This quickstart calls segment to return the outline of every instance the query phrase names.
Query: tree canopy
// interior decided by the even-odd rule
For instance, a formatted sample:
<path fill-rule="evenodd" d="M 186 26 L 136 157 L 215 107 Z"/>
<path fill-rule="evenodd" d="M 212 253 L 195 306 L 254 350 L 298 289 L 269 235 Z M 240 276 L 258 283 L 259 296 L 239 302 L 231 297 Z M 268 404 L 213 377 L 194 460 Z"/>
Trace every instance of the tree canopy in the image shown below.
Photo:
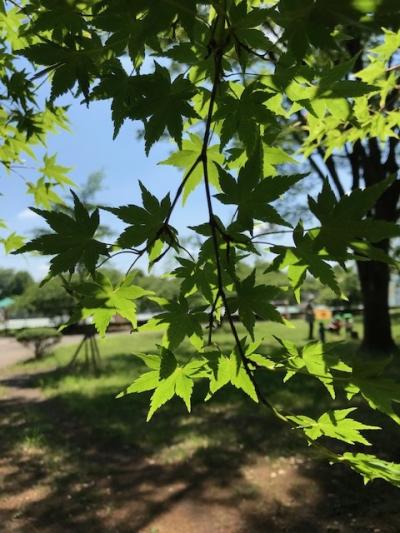
<path fill-rule="evenodd" d="M 328 439 L 370 445 L 361 431 L 375 429 L 356 420 L 353 407 L 332 410 L 315 420 L 301 414 L 281 412 L 259 385 L 259 374 L 282 372 L 285 380 L 302 373 L 321 382 L 333 399 L 337 394 L 360 398 L 398 423 L 400 419 L 392 403 L 400 400 L 400 390 L 393 379 L 383 376 L 383 362 L 363 368 L 357 357 L 345 362 L 317 341 L 300 348 L 281 338 L 282 353 L 278 360 L 263 354 L 253 329 L 256 318 L 285 323 L 273 303 L 286 288 L 257 282 L 254 270 L 243 277 L 240 265 L 267 253 L 272 260 L 269 271 L 287 269 L 290 287 L 298 297 L 307 275 L 312 275 L 341 298 L 346 298 L 332 265 L 345 268 L 348 261 L 397 264 L 381 243 L 399 235 L 399 226 L 376 209 L 381 198 L 392 198 L 399 185 L 395 171 L 353 187 L 349 194 L 339 190 L 333 173 L 323 177 L 319 194 L 307 200 L 313 223 L 309 228 L 301 220 L 293 227 L 280 211 L 278 200 L 306 177 L 303 172 L 283 173 L 282 164 L 295 162 L 287 141 L 299 133 L 305 158 L 322 148 L 326 165 L 339 148 L 362 146 L 373 138 L 396 148 L 399 121 L 397 52 L 400 42 L 398 0 L 247 0 L 156 0 L 151 2 L 118 0 L 28 0 L 22 4 L 6 3 L 3 12 L 1 81 L 7 104 L 2 107 L 3 164 L 10 170 L 32 143 L 45 141 L 45 135 L 56 126 L 64 126 L 64 110 L 57 107 L 57 100 L 62 94 L 88 105 L 97 100 L 109 100 L 116 142 L 121 128 L 132 122 L 143 130 L 145 155 L 160 139 L 170 138 L 173 152 L 163 164 L 175 166 L 183 176 L 179 188 L 161 198 L 141 182 L 141 200 L 131 198 L 126 205 L 90 209 L 73 190 L 74 209 L 68 213 L 52 208 L 59 199 L 55 187 L 69 184 L 65 169 L 47 155 L 38 182 L 27 186 L 36 203 L 35 211 L 49 224 L 48 232 L 19 247 L 15 234 L 4 241 L 7 249 L 18 248 L 16 254 L 33 251 L 52 256 L 49 278 L 58 276 L 81 303 L 75 317 L 92 317 L 99 332 L 103 335 L 113 314 L 120 313 L 136 327 L 137 301 L 145 297 L 162 306 L 162 310 L 145 328 L 159 328 L 165 333 L 158 354 L 138 354 L 148 367 L 123 394 L 151 392 L 148 419 L 174 396 L 181 398 L 189 411 L 194 387 L 200 380 L 208 382 L 208 400 L 223 387 L 232 385 L 266 408 L 331 461 L 347 465 L 368 480 L 379 477 L 400 486 L 400 466 L 369 453 L 331 450 Z M 150 268 L 171 253 L 179 264 L 171 273 L 182 281 L 179 296 L 169 300 L 139 286 L 131 272 L 140 258 L 147 258 Z M 204 190 L 204 223 L 191 228 L 201 241 L 195 254 L 186 249 L 174 224 L 174 208 L 199 186 Z M 125 279 L 114 283 L 97 269 L 117 253 L 131 254 L 133 260 Z M 125 230 L 111 243 L 104 241 L 98 232 L 102 208 L 125 222 Z M 232 335 L 231 347 L 219 346 L 213 339 L 214 325 L 222 319 L 229 325 Z M 40 113 L 34 87 L 49 79 L 48 97 Z M 291 244 L 270 244 L 269 235 L 287 231 Z M 197 356 L 185 359 L 182 345 L 186 339 L 197 349 Z M 72 273 L 84 263 L 88 278 L 77 282 Z M 232 205 L 233 217 L 228 220 L 219 213 L 220 205 Z M 237 315 L 247 331 L 245 336 L 238 335 Z M 199 292 L 207 303 L 203 304 L 192 297 Z"/>

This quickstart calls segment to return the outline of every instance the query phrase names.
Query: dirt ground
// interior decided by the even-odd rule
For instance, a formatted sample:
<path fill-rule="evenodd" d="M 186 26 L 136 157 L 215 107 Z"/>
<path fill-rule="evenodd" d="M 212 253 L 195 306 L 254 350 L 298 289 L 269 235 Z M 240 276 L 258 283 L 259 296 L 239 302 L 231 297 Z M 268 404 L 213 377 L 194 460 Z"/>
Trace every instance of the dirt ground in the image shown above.
<path fill-rule="evenodd" d="M 106 447 L 95 442 L 90 431 L 68 416 L 59 401 L 44 398 L 39 389 L 33 387 L 31 376 L 4 373 L 1 379 L 0 416 L 0 530 L 6 532 L 35 532 L 52 533 L 65 532 L 228 533 L 289 532 L 351 532 L 400 533 L 400 491 L 378 480 L 364 488 L 360 477 L 339 466 L 330 466 L 317 460 L 298 455 L 274 458 L 254 455 L 244 462 L 242 454 L 209 449 L 184 462 L 162 464 L 147 456 L 139 449 L 114 443 Z M 35 433 L 35 423 L 40 417 L 48 420 L 56 447 L 50 450 Z M 17 443 L 22 432 L 26 436 L 23 447 Z"/>
<path fill-rule="evenodd" d="M 0 369 L 6 368 L 26 360 L 32 356 L 32 350 L 28 347 L 23 346 L 22 344 L 18 342 L 12 337 L 0 337 Z M 81 335 L 69 335 L 67 336 L 63 336 L 61 340 L 60 345 L 76 344 L 81 339 Z"/>

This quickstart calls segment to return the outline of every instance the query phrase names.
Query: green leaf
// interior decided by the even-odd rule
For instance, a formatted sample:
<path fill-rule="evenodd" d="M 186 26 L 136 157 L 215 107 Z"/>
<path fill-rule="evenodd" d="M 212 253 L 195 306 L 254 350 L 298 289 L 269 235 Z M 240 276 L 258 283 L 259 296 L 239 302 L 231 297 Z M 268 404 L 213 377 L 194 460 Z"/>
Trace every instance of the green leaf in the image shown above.
<path fill-rule="evenodd" d="M 238 206 L 238 211 L 237 220 L 244 228 L 252 231 L 254 226 L 254 219 L 279 225 L 290 226 L 278 213 L 270 204 L 278 199 L 295 184 L 300 180 L 304 178 L 305 174 L 298 174 L 290 176 L 277 176 L 263 179 L 263 149 L 259 141 L 251 156 L 239 172 L 237 181 L 227 172 L 222 167 L 218 167 L 219 171 L 219 177 L 222 193 L 215 195 L 223 204 L 233 204 Z"/>
<path fill-rule="evenodd" d="M 354 408 L 338 410 L 330 411 L 320 416 L 318 420 L 315 420 L 306 416 L 289 416 L 288 418 L 298 425 L 310 439 L 315 440 L 323 436 L 332 438 L 352 444 L 359 443 L 366 445 L 371 445 L 363 436 L 359 431 L 366 430 L 376 430 L 381 428 L 374 426 L 366 425 L 347 416 L 356 409 Z"/>
<path fill-rule="evenodd" d="M 53 204 L 63 204 L 63 200 L 61 198 L 54 190 L 54 184 L 50 182 L 46 181 L 46 177 L 41 177 L 43 178 L 38 179 L 35 183 L 27 182 L 27 193 L 32 195 L 36 206 L 42 206 L 47 209 L 51 208 Z"/>
<path fill-rule="evenodd" d="M 330 86 L 329 89 L 325 89 L 324 84 L 317 92 L 317 96 L 325 98 L 356 98 L 368 94 L 375 92 L 380 88 L 363 82 L 351 80 L 342 80 L 344 81 L 339 81 Z"/>
<path fill-rule="evenodd" d="M 137 91 L 129 110 L 129 116 L 134 119 L 144 120 L 146 151 L 147 155 L 153 144 L 160 139 L 166 129 L 181 149 L 182 145 L 183 116 L 190 118 L 200 118 L 188 101 L 196 94 L 196 87 L 182 75 L 178 75 L 172 82 L 168 69 L 155 63 L 155 72 L 136 78 Z"/>
<path fill-rule="evenodd" d="M 117 395 L 117 399 L 128 394 L 145 392 L 148 391 L 153 390 L 157 387 L 159 380 L 159 372 L 154 370 L 140 375 L 128 388 Z"/>
<path fill-rule="evenodd" d="M 171 208 L 171 202 L 168 194 L 160 201 L 146 189 L 140 181 L 140 184 L 143 207 L 131 204 L 116 208 L 102 207 L 102 209 L 112 213 L 129 225 L 118 238 L 117 243 L 121 248 L 129 248 L 136 247 L 146 242 L 146 247 L 151 259 L 149 260 L 154 261 L 160 254 L 164 242 L 174 247 L 177 233 L 175 229 L 170 225 L 165 223 Z"/>
<path fill-rule="evenodd" d="M 304 373 L 314 377 L 318 380 L 325 386 L 332 398 L 335 398 L 335 390 L 334 386 L 336 373 L 333 371 L 348 373 L 353 369 L 345 363 L 340 357 L 331 351 L 327 351 L 320 342 L 312 342 L 307 344 L 301 348 L 296 347 L 296 345 L 288 341 L 275 337 L 285 350 L 284 356 L 276 366 L 276 368 L 283 367 L 287 372 L 284 380 L 286 381 L 297 373 Z"/>
<path fill-rule="evenodd" d="M 214 300 L 214 289 L 217 285 L 217 276 L 214 267 L 211 263 L 208 263 L 201 265 L 196 262 L 182 258 L 177 258 L 180 266 L 173 271 L 173 275 L 182 280 L 181 287 L 181 293 L 184 297 L 190 294 L 196 289 L 200 291 L 211 305 Z"/>
<path fill-rule="evenodd" d="M 16 234 L 18 233 L 13 232 L 5 238 L 0 240 L 3 243 L 4 249 L 7 254 L 15 251 L 20 249 L 23 245 L 25 240 L 23 236 Z"/>
<path fill-rule="evenodd" d="M 256 319 L 259 318 L 280 323 L 284 323 L 280 314 L 273 305 L 272 302 L 281 293 L 278 287 L 263 285 L 256 285 L 255 270 L 253 270 L 249 276 L 242 281 L 237 281 L 237 298 L 233 300 L 233 306 L 238 308 L 239 316 L 245 326 L 253 338 Z"/>
<path fill-rule="evenodd" d="M 163 307 L 166 311 L 154 317 L 158 324 L 168 324 L 165 340 L 169 348 L 173 349 L 180 345 L 186 337 L 189 339 L 196 348 L 200 347 L 202 343 L 203 333 L 202 322 L 207 320 L 207 315 L 202 312 L 191 310 L 187 299 L 180 297 L 179 300 L 173 300 Z"/>
<path fill-rule="evenodd" d="M 74 287 L 76 291 L 80 296 L 80 303 L 81 309 L 71 319 L 74 324 L 78 318 L 87 318 L 92 317 L 95 327 L 100 335 L 104 336 L 111 320 L 115 315 L 119 315 L 127 319 L 135 330 L 137 327 L 137 316 L 135 300 L 143 297 L 155 295 L 154 293 L 132 284 L 134 275 L 130 275 L 114 287 L 108 277 L 101 273 L 97 272 L 93 281 L 82 283 Z"/>
<path fill-rule="evenodd" d="M 400 416 L 395 411 L 393 407 L 393 403 L 400 403 L 400 384 L 391 379 L 379 376 L 369 377 L 357 377 L 357 375 L 351 380 L 351 396 L 360 391 L 361 394 L 371 407 L 382 412 L 391 418 L 398 424 L 400 424 Z"/>
<path fill-rule="evenodd" d="M 89 98 L 89 89 L 91 76 L 97 72 L 95 58 L 100 56 L 103 52 L 102 43 L 99 36 L 92 33 L 90 36 L 80 37 L 79 48 L 77 41 L 69 41 L 70 46 L 64 46 L 49 40 L 28 47 L 18 51 L 23 56 L 34 63 L 48 67 L 49 71 L 54 73 L 52 82 L 51 101 L 63 94 L 70 89 L 77 83 L 87 102 Z"/>
<path fill-rule="evenodd" d="M 43 235 L 29 242 L 15 252 L 17 254 L 36 251 L 44 255 L 51 255 L 55 256 L 50 262 L 50 271 L 51 277 L 63 272 L 73 272 L 78 264 L 83 264 L 94 277 L 96 264 L 101 255 L 108 256 L 108 246 L 94 238 L 99 225 L 99 213 L 97 209 L 90 214 L 72 190 L 74 201 L 73 217 L 61 212 L 40 210 L 35 208 L 30 208 L 45 220 L 54 232 Z"/>
<path fill-rule="evenodd" d="M 253 82 L 243 89 L 232 84 L 230 93 L 227 92 L 219 101 L 217 110 L 214 116 L 214 121 L 222 121 L 221 133 L 220 134 L 221 149 L 229 143 L 237 136 L 244 146 L 249 154 L 252 152 L 257 142 L 259 134 L 259 124 L 271 122 L 273 115 L 271 111 L 267 109 L 264 103 L 271 95 L 263 89 L 259 82 Z M 235 93 L 242 90 L 240 98 Z"/>
<path fill-rule="evenodd" d="M 346 452 L 339 458 L 341 462 L 349 464 L 352 469 L 363 476 L 365 484 L 374 479 L 382 479 L 397 487 L 400 487 L 400 465 L 395 463 L 386 461 L 373 455 L 360 453 L 354 453 Z"/>
<path fill-rule="evenodd" d="M 193 359 L 183 365 L 179 365 L 173 353 L 162 346 L 160 356 L 150 356 L 146 355 L 140 356 L 150 368 L 154 369 L 139 376 L 126 390 L 119 394 L 119 397 L 132 393 L 138 393 L 153 390 L 150 402 L 150 408 L 147 417 L 148 422 L 157 410 L 176 395 L 181 398 L 184 402 L 189 413 L 191 409 L 191 399 L 193 391 L 194 379 L 201 376 L 202 368 L 205 363 L 205 359 Z"/>
<path fill-rule="evenodd" d="M 177 373 L 175 389 L 176 395 L 183 399 L 189 413 L 191 410 L 191 398 L 193 391 L 193 380 L 188 377 L 184 372 L 184 369 L 179 369 L 181 370 Z"/>
<path fill-rule="evenodd" d="M 166 378 L 167 379 L 160 380 L 151 397 L 150 404 L 150 408 L 147 417 L 147 421 L 149 421 L 157 410 L 166 403 L 174 397 L 175 393 L 176 381 L 176 377 L 175 373 Z"/>
<path fill-rule="evenodd" d="M 323 189 L 316 201 L 309 197 L 309 207 L 314 214 L 321 222 L 321 228 L 315 237 L 313 245 L 315 249 L 325 248 L 330 253 L 339 258 L 345 256 L 351 241 L 358 239 L 366 239 L 371 242 L 375 242 L 400 235 L 400 230 L 398 225 L 384 221 L 368 218 L 364 218 L 373 207 L 378 199 L 393 182 L 394 178 L 390 177 L 364 190 L 358 189 L 336 201 L 328 183 L 325 182 Z"/>
<path fill-rule="evenodd" d="M 46 178 L 55 180 L 58 184 L 63 185 L 74 185 L 74 183 L 67 175 L 71 169 L 57 164 L 56 159 L 56 155 L 50 156 L 49 157 L 46 153 L 43 159 L 44 165 L 39 170 Z"/>
<path fill-rule="evenodd" d="M 188 140 L 183 141 L 181 150 L 173 153 L 165 160 L 159 163 L 166 165 L 171 165 L 184 170 L 184 175 L 186 175 L 198 158 L 202 149 L 202 141 L 199 136 L 191 133 Z M 211 185 L 218 189 L 219 187 L 218 172 L 215 163 L 222 164 L 225 158 L 220 153 L 218 145 L 210 145 L 207 150 L 209 180 Z M 203 169 L 200 162 L 186 183 L 183 192 L 183 203 L 185 203 L 188 197 L 202 181 L 203 177 Z"/>
<path fill-rule="evenodd" d="M 218 352 L 210 355 L 209 364 L 210 371 L 208 376 L 210 381 L 209 389 L 209 393 L 206 399 L 207 400 L 219 390 L 229 383 L 236 388 L 241 390 L 247 394 L 252 400 L 258 403 L 258 397 L 254 386 L 243 365 L 237 352 L 238 351 L 234 351 L 228 356 L 224 355 Z"/>
<path fill-rule="evenodd" d="M 289 267 L 288 274 L 289 280 L 296 294 L 299 290 L 304 280 L 307 271 L 324 285 L 328 286 L 340 297 L 343 295 L 332 267 L 328 262 L 329 258 L 323 251 L 317 252 L 314 249 L 314 241 L 309 234 L 304 234 L 302 229 L 299 225 L 295 230 L 293 234 L 296 246 L 295 247 L 281 246 L 273 246 L 270 251 L 278 255 L 277 256 L 267 271 L 277 270 Z"/>

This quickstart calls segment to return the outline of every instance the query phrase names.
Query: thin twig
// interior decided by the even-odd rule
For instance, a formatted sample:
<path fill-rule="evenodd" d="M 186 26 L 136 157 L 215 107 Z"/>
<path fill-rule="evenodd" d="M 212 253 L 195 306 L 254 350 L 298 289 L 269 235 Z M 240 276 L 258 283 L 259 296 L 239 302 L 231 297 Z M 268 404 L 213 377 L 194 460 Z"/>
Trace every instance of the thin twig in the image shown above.
<path fill-rule="evenodd" d="M 385 72 L 391 72 L 396 70 L 400 70 L 400 64 L 395 64 L 397 65 L 394 65 L 386 69 Z"/>
<path fill-rule="evenodd" d="M 214 323 L 214 314 L 219 300 L 221 295 L 219 290 L 218 288 L 216 296 L 212 305 L 209 315 L 209 323 L 208 342 L 209 347 L 212 343 L 212 331 Z"/>
<path fill-rule="evenodd" d="M 130 254 L 137 255 L 141 252 L 134 250 L 122 250 L 111 255 L 104 259 L 96 268 L 100 268 L 107 262 L 113 259 L 117 256 L 124 254 Z"/>

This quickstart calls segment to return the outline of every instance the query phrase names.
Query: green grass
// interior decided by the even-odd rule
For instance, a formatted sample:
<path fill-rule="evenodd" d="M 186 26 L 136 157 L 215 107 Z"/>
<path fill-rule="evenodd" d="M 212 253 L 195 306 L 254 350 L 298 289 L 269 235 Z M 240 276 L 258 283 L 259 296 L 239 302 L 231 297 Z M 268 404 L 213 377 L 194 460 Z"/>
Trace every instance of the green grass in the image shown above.
<path fill-rule="evenodd" d="M 244 454 L 259 453 L 271 455 L 289 454 L 304 448 L 303 442 L 296 438 L 293 432 L 288 431 L 261 406 L 256 405 L 242 393 L 231 387 L 226 387 L 220 391 L 208 402 L 204 403 L 206 384 L 199 384 L 195 389 L 192 414 L 188 415 L 182 402 L 176 398 L 162 408 L 150 423 L 145 422 L 150 394 L 130 395 L 116 400 L 115 395 L 129 385 L 144 368 L 141 360 L 133 355 L 138 352 L 152 353 L 160 339 L 160 334 L 149 332 L 113 335 L 98 341 L 102 359 L 102 371 L 97 377 L 81 368 L 72 373 L 63 370 L 76 348 L 72 346 L 60 347 L 50 356 L 39 362 L 32 362 L 23 366 L 25 371 L 38 372 L 36 379 L 47 397 L 59 401 L 67 417 L 71 417 L 78 427 L 91 434 L 97 443 L 108 446 L 115 444 L 133 446 L 163 462 L 179 461 L 203 454 L 205 460 L 218 461 L 220 451 L 231 455 L 231 460 Z M 339 398 L 333 402 L 322 385 L 308 376 L 296 376 L 283 387 L 281 374 L 264 373 L 260 380 L 262 388 L 277 407 L 299 413 L 317 416 L 327 409 L 340 406 L 343 398 Z M 266 337 L 261 351 L 267 354 L 277 353 L 279 346 L 273 335 L 281 336 L 299 344 L 306 343 L 307 326 L 303 320 L 293 321 L 293 329 L 278 324 L 258 323 L 256 327 L 257 334 Z M 357 341 L 332 344 L 346 358 L 357 350 Z M 232 337 L 226 328 L 216 333 L 215 340 L 227 348 L 232 347 Z M 188 343 L 180 347 L 180 357 L 189 358 L 194 350 Z M 49 436 L 47 431 L 42 441 L 48 445 Z M 337 336 L 328 336 L 327 341 L 337 340 Z M 244 335 L 244 331 L 239 325 L 239 332 Z M 40 436 L 35 434 L 35 439 L 40 442 Z"/>
<path fill-rule="evenodd" d="M 98 442 L 105 444 L 115 442 L 136 446 L 166 462 L 186 459 L 201 450 L 216 449 L 223 446 L 233 451 L 245 449 L 272 453 L 270 445 L 272 435 L 274 435 L 274 448 L 281 453 L 283 448 L 289 452 L 299 444 L 292 434 L 282 432 L 279 424 L 262 407 L 258 406 L 234 388 L 227 387 L 221 391 L 210 401 L 204 404 L 203 400 L 207 392 L 204 384 L 197 387 L 194 397 L 192 415 L 188 415 L 182 402 L 175 399 L 160 410 L 149 425 L 145 421 L 150 394 L 132 395 L 116 400 L 115 395 L 129 385 L 143 368 L 141 361 L 135 356 L 135 352 L 153 352 L 161 336 L 151 331 L 131 334 L 112 335 L 98 342 L 102 358 L 102 370 L 99 376 L 92 375 L 83 369 L 78 369 L 73 373 L 62 371 L 76 348 L 71 346 L 61 347 L 43 361 L 24 364 L 24 370 L 39 372 L 37 379 L 47 397 L 60 399 L 64 408 L 84 427 L 94 433 Z M 267 394 L 279 407 L 292 410 L 314 412 L 317 405 L 319 410 L 330 405 L 330 399 L 318 382 L 305 377 L 295 378 L 286 386 L 282 387 L 282 375 L 264 375 L 262 385 Z M 257 334 L 265 336 L 264 353 L 275 353 L 279 348 L 273 335 L 282 336 L 300 344 L 306 342 L 306 324 L 302 320 L 295 321 L 292 329 L 277 324 L 257 323 Z M 224 329 L 216 333 L 215 338 L 221 345 L 228 348 L 233 345 L 230 333 Z M 193 350 L 188 343 L 180 349 L 180 357 L 190 357 Z M 352 351 L 356 345 L 348 343 L 340 347 L 341 351 Z M 239 326 L 240 334 L 245 333 Z"/>

